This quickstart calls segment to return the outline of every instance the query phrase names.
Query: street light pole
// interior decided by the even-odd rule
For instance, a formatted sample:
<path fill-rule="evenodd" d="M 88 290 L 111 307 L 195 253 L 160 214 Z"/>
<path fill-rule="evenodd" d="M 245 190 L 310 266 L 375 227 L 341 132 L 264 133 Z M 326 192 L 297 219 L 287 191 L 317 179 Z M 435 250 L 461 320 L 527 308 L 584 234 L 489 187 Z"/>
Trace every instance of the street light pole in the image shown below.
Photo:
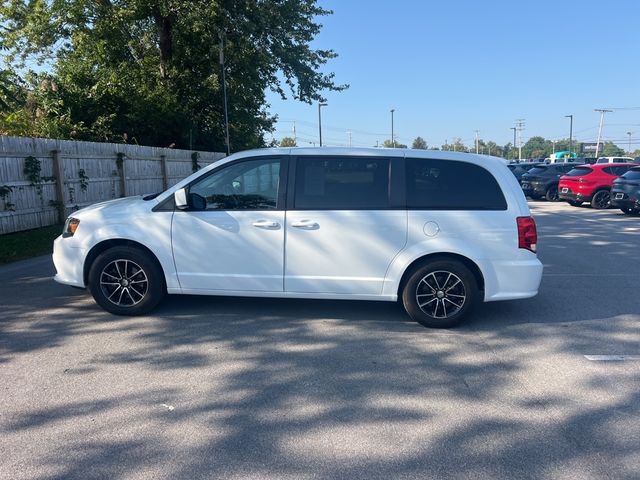
<path fill-rule="evenodd" d="M 601 114 L 598 133 L 595 156 L 598 158 L 600 144 L 601 136 L 603 125 L 604 117 L 605 113 L 611 112 L 613 110 L 603 109 L 595 109 L 593 110 L 601 113 Z"/>
<path fill-rule="evenodd" d="M 628 148 L 628 152 L 630 156 L 631 154 L 631 136 L 633 132 L 629 131 L 630 132 L 626 132 L 629 138 Z"/>
<path fill-rule="evenodd" d="M 511 127 L 511 130 L 513 130 L 513 138 L 514 136 L 513 143 L 513 147 L 516 148 L 516 127 Z"/>
<path fill-rule="evenodd" d="M 325 103 L 319 103 L 318 106 L 319 129 L 319 146 L 322 147 L 322 136 L 321 117 L 321 107 L 326 106 L 328 105 Z"/>
<path fill-rule="evenodd" d="M 570 118 L 570 136 L 569 149 L 570 157 L 571 159 L 572 147 L 572 128 L 573 118 L 573 114 L 569 115 L 565 115 L 565 118 Z"/>
<path fill-rule="evenodd" d="M 479 139 L 478 134 L 479 136 L 479 130 L 475 130 L 475 146 L 476 154 L 480 153 L 479 152 Z"/>
<path fill-rule="evenodd" d="M 395 148 L 394 131 L 394 115 L 395 109 L 391 109 L 390 111 L 391 115 L 391 142 L 392 148 Z"/>

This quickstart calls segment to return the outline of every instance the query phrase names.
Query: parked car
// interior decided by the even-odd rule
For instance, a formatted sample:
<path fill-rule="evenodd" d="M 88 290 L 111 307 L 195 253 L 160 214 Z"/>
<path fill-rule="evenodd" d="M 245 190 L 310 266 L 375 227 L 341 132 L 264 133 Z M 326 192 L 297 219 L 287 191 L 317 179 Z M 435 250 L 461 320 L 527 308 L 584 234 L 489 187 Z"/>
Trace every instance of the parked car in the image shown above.
<path fill-rule="evenodd" d="M 559 197 L 573 206 L 579 206 L 585 202 L 589 202 L 594 209 L 605 209 L 610 207 L 611 201 L 611 190 L 614 180 L 619 176 L 625 173 L 635 165 L 631 164 L 618 164 L 608 163 L 606 164 L 600 164 L 577 166 L 560 179 L 559 186 Z"/>
<path fill-rule="evenodd" d="M 610 156 L 608 157 L 600 157 L 598 158 L 596 163 L 598 164 L 607 163 L 636 163 L 634 159 L 635 158 L 627 157 L 614 156 Z"/>
<path fill-rule="evenodd" d="M 575 164 L 571 162 L 562 162 L 564 163 L 544 164 L 538 164 L 521 177 L 521 187 L 525 195 L 533 199 L 539 199 L 544 197 L 549 201 L 558 201 L 558 183 L 561 176 L 567 173 L 575 167 Z"/>
<path fill-rule="evenodd" d="M 516 178 L 519 181 L 522 175 L 527 172 L 527 170 L 523 165 L 525 164 L 521 164 L 519 163 L 515 162 L 513 163 L 509 163 L 507 166 Z"/>
<path fill-rule="evenodd" d="M 57 282 L 88 288 L 99 305 L 113 314 L 132 315 L 147 313 L 160 302 L 165 293 L 211 295 L 396 301 L 399 297 L 411 318 L 432 328 L 457 325 L 477 300 L 489 301 L 528 298 L 537 294 L 543 268 L 536 255 L 537 234 L 535 221 L 513 175 L 500 159 L 454 152 L 368 149 L 293 149 L 268 149 L 237 153 L 208 166 L 160 194 L 125 198 L 94 205 L 76 212 L 68 218 L 62 235 L 55 240 L 53 256 Z"/>
<path fill-rule="evenodd" d="M 640 214 L 640 167 L 632 167 L 625 173 L 614 181 L 611 191 L 611 203 L 613 207 L 620 208 L 625 214 Z"/>

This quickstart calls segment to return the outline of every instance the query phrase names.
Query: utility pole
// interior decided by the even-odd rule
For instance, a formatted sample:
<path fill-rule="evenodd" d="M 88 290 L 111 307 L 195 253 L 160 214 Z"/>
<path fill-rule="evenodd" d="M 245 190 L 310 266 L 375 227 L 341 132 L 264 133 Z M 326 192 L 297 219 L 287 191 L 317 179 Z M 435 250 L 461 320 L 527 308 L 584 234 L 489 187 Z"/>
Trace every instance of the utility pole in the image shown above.
<path fill-rule="evenodd" d="M 573 148 L 572 135 L 572 130 L 573 116 L 572 114 L 570 115 L 565 115 L 565 118 L 570 118 L 570 138 L 569 147 L 570 159 Z"/>
<path fill-rule="evenodd" d="M 594 111 L 599 112 L 601 113 L 598 132 L 598 133 L 595 156 L 598 158 L 602 130 L 603 126 L 605 112 L 606 113 L 612 112 L 612 110 L 604 109 L 594 109 Z"/>
<path fill-rule="evenodd" d="M 555 146 L 557 141 L 555 140 L 551 140 L 553 148 L 552 154 L 553 153 L 555 153 Z"/>
<path fill-rule="evenodd" d="M 633 132 L 629 131 L 630 132 L 626 132 L 629 138 L 628 142 L 628 152 L 630 156 L 631 154 L 631 137 Z"/>
<path fill-rule="evenodd" d="M 294 120 L 293 125 L 293 133 L 294 143 L 297 145 L 296 125 L 295 121 Z"/>
<path fill-rule="evenodd" d="M 349 141 L 348 145 L 350 149 L 352 146 L 352 133 L 349 129 L 349 131 L 347 131 Z"/>
<path fill-rule="evenodd" d="M 394 115 L 395 109 L 391 109 L 390 111 L 391 115 L 391 140 L 392 148 L 395 148 L 394 131 Z"/>
<path fill-rule="evenodd" d="M 519 161 L 523 160 L 522 159 L 522 138 L 521 134 L 524 129 L 525 123 L 525 119 L 517 119 L 516 122 L 516 127 L 518 134 L 518 152 Z"/>
<path fill-rule="evenodd" d="M 476 154 L 480 153 L 479 152 L 479 130 L 475 130 L 475 146 Z"/>
<path fill-rule="evenodd" d="M 327 106 L 327 104 L 325 103 L 319 103 L 318 106 L 319 129 L 319 146 L 322 147 L 322 136 L 321 117 L 321 107 Z"/>
<path fill-rule="evenodd" d="M 219 34 L 220 45 L 219 50 L 219 60 L 221 68 L 222 77 L 223 95 L 223 101 L 225 124 L 225 139 L 227 150 L 227 155 L 230 155 L 230 146 L 229 129 L 228 112 L 227 95 L 226 84 L 225 71 L 224 48 L 224 35 L 222 31 L 220 31 Z"/>
<path fill-rule="evenodd" d="M 511 130 L 513 130 L 513 148 L 516 148 L 516 127 L 510 127 Z"/>

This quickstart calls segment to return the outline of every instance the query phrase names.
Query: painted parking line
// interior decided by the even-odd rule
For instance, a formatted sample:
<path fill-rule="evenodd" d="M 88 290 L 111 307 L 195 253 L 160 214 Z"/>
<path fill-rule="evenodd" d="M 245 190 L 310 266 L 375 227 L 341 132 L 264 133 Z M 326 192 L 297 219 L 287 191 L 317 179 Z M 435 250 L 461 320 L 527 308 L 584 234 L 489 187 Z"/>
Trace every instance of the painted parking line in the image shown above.
<path fill-rule="evenodd" d="M 640 355 L 584 355 L 585 358 L 591 361 L 631 361 L 635 360 L 636 361 L 640 360 Z"/>

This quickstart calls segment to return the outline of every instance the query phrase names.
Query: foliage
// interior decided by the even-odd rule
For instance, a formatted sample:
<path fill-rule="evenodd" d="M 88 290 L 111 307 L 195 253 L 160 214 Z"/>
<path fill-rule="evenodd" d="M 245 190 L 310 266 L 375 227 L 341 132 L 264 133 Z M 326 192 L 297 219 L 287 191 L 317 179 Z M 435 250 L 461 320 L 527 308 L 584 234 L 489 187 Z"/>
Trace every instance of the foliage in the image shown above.
<path fill-rule="evenodd" d="M 33 156 L 29 156 L 25 158 L 25 162 L 23 172 L 32 187 L 33 185 L 42 203 L 44 201 L 42 185 L 45 182 L 55 181 L 56 177 L 52 176 L 41 176 L 41 164 L 40 160 Z"/>
<path fill-rule="evenodd" d="M 5 211 L 15 211 L 15 204 L 10 201 L 10 195 L 13 191 L 13 187 L 6 185 L 2 185 L 0 188 L 0 198 L 3 202 Z"/>
<path fill-rule="evenodd" d="M 194 152 L 191 154 L 192 166 L 192 172 L 194 172 L 198 171 L 201 167 L 198 161 L 200 156 L 199 152 Z"/>
<path fill-rule="evenodd" d="M 280 147 L 297 147 L 297 144 L 295 139 L 290 137 L 283 137 L 279 144 Z"/>
<path fill-rule="evenodd" d="M 602 152 L 599 152 L 599 156 L 625 156 L 626 154 L 624 150 L 613 143 L 614 142 L 607 141 L 603 144 Z"/>
<path fill-rule="evenodd" d="M 448 143 L 441 146 L 441 150 L 447 151 L 468 152 L 469 150 L 462 142 L 461 138 L 456 138 L 452 144 L 448 144 Z"/>
<path fill-rule="evenodd" d="M 348 86 L 336 84 L 332 73 L 323 73 L 322 68 L 336 55 L 332 50 L 314 49 L 310 45 L 322 27 L 316 20 L 333 12 L 316 5 L 316 0 L 283 1 L 279 0 L 198 0 L 191 2 L 180 0 L 123 0 L 116 2 L 108 0 L 14 0 L 0 4 L 0 24 L 4 32 L 0 46 L 11 71 L 0 78 L 0 105 L 11 104 L 0 112 L 2 133 L 119 142 L 129 138 L 140 144 L 224 151 L 220 55 L 222 38 L 229 104 L 229 126 L 233 151 L 264 145 L 264 133 L 273 130 L 274 118 L 266 111 L 265 91 L 269 89 L 280 94 L 308 103 L 325 100 L 321 92 L 342 90 Z M 14 75 L 35 63 L 42 64 L 39 74 L 29 73 L 18 81 Z"/>
<path fill-rule="evenodd" d="M 394 140 L 392 144 L 392 141 L 387 139 L 383 142 L 382 147 L 385 148 L 407 148 L 407 145 L 399 143 L 398 141 Z"/>
<path fill-rule="evenodd" d="M 6 234 L 2 236 L 2 242 L 0 242 L 0 264 L 6 263 L 22 259 L 51 253 L 54 239 L 61 234 L 62 227 L 59 224 L 47 227 L 21 232 Z"/>
<path fill-rule="evenodd" d="M 80 182 L 80 187 L 82 192 L 86 192 L 88 188 L 88 182 L 89 178 L 86 174 L 85 170 L 83 169 L 79 169 L 78 173 Z"/>
<path fill-rule="evenodd" d="M 427 149 L 428 147 L 427 143 L 422 137 L 418 136 L 414 140 L 411 147 L 413 149 Z"/>

